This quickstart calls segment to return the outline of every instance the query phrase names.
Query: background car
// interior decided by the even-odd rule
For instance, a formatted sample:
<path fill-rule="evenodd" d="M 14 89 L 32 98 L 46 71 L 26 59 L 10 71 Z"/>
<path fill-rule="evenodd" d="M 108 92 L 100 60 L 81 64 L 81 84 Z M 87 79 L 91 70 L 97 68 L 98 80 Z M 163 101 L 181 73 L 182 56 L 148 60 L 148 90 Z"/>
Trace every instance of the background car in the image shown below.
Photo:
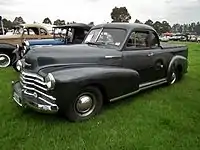
<path fill-rule="evenodd" d="M 16 71 L 20 71 L 17 66 L 22 64 L 17 64 L 17 61 L 23 58 L 26 53 L 28 53 L 28 51 L 35 48 L 35 47 L 48 46 L 65 45 L 74 44 L 78 44 L 82 43 L 82 42 L 90 29 L 93 26 L 81 23 L 73 23 L 71 24 L 70 24 L 58 26 L 53 27 L 53 38 L 51 39 L 38 39 L 26 40 L 21 44 L 23 44 L 23 48 L 21 50 L 20 48 L 15 50 L 14 52 L 15 56 L 13 62 L 13 67 Z M 23 62 L 22 60 L 21 62 Z"/>
<path fill-rule="evenodd" d="M 17 44 L 19 45 L 19 49 L 21 49 L 23 45 L 22 43 L 24 40 L 33 39 L 47 39 L 52 38 L 52 36 L 48 31 L 46 28 L 41 25 L 37 24 L 21 24 L 19 25 L 14 27 L 13 30 L 12 34 L 8 35 L 0 35 L 0 68 L 3 67 L 7 67 L 12 64 L 13 64 L 13 60 L 15 60 L 16 55 L 12 53 L 15 49 Z"/>

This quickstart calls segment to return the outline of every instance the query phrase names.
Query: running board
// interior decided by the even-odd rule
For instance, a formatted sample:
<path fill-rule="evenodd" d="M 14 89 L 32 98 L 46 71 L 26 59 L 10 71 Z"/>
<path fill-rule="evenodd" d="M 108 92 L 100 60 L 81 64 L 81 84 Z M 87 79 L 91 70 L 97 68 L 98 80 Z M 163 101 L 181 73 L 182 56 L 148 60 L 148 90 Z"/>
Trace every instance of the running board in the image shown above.
<path fill-rule="evenodd" d="M 143 90 L 151 88 L 157 86 L 161 85 L 167 82 L 167 80 L 165 79 L 162 79 L 158 80 L 142 84 L 139 85 L 139 89 L 138 90 L 124 95 L 111 99 L 110 98 L 110 102 L 111 102 L 125 98 L 135 94 Z"/>

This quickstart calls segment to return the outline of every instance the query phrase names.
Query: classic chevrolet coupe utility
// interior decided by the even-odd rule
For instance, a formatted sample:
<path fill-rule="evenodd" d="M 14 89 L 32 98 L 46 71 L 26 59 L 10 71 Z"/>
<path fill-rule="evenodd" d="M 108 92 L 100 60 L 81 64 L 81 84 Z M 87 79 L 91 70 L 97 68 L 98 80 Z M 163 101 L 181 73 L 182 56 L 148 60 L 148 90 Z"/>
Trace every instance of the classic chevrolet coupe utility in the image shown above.
<path fill-rule="evenodd" d="M 132 95 L 140 91 L 148 88 L 166 83 L 170 85 L 181 79 L 187 71 L 188 63 L 187 65 L 188 49 L 186 46 L 172 45 L 161 45 L 157 33 L 152 27 L 141 24 L 117 23 L 109 23 L 95 26 L 91 29 L 82 44 L 66 46 L 56 46 L 36 48 L 25 55 L 25 66 L 22 70 L 20 76 L 20 81 L 13 82 L 13 99 L 19 106 L 32 108 L 39 111 L 56 113 L 60 112 L 66 116 L 70 121 L 79 121 L 88 119 L 100 112 L 104 102 L 111 102 Z"/>

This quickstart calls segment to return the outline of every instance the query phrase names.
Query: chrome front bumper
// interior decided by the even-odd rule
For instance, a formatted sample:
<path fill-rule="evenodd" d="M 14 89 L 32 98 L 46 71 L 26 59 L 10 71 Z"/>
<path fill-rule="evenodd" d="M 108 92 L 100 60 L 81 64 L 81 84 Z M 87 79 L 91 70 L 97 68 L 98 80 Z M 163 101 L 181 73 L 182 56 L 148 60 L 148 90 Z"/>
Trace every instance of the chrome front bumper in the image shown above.
<path fill-rule="evenodd" d="M 13 82 L 12 80 L 13 92 L 13 100 L 20 106 L 25 108 L 28 107 L 33 109 L 39 112 L 48 113 L 57 113 L 59 109 L 57 105 L 55 104 L 53 104 L 44 99 L 38 98 L 36 96 L 32 95 L 32 96 L 25 94 L 26 92 L 25 90 L 21 88 L 20 82 Z"/>

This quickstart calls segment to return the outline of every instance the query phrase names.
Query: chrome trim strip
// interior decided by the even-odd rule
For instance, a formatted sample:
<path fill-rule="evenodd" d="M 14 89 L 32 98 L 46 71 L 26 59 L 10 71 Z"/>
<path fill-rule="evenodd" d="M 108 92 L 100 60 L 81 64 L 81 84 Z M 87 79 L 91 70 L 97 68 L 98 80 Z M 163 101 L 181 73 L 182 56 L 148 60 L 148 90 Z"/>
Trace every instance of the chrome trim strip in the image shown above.
<path fill-rule="evenodd" d="M 42 101 L 43 101 L 48 104 L 52 106 L 56 106 L 57 108 L 57 105 L 50 102 L 49 102 L 43 98 L 41 97 L 37 97 Z M 34 96 L 34 94 L 30 93 L 25 90 L 24 93 L 25 94 L 29 95 L 30 96 Z"/>
<path fill-rule="evenodd" d="M 40 97 L 38 97 L 39 99 L 52 106 L 58 107 L 57 106 L 56 104 L 53 104 Z"/>
<path fill-rule="evenodd" d="M 125 98 L 134 94 L 138 93 L 140 90 L 138 90 L 133 92 L 132 92 L 118 97 L 110 100 L 110 102 L 111 102 L 121 99 Z"/>
<path fill-rule="evenodd" d="M 45 79 L 40 76 L 36 74 L 30 73 L 29 73 L 22 71 L 21 73 L 26 76 L 29 76 L 37 78 L 41 80 L 41 81 L 45 81 L 43 80 Z"/>
<path fill-rule="evenodd" d="M 45 91 L 48 91 L 47 88 L 44 88 L 34 83 L 28 82 L 22 79 L 21 80 L 22 82 L 26 84 L 32 85 L 41 89 Z"/>
<path fill-rule="evenodd" d="M 13 97 L 13 99 L 18 105 L 22 107 L 22 104 L 17 101 L 15 97 Z"/>
<path fill-rule="evenodd" d="M 111 99 L 110 98 L 110 102 L 112 102 L 120 99 L 125 98 L 129 96 L 133 95 L 143 90 L 156 86 L 163 84 L 167 82 L 167 79 L 159 79 L 161 80 L 152 81 L 154 82 L 149 82 L 144 84 L 140 84 L 139 87 L 139 89 L 138 90 L 124 95 Z"/>
<path fill-rule="evenodd" d="M 40 81 L 36 79 L 33 79 L 25 77 L 21 75 L 20 79 L 23 78 L 23 80 L 28 80 L 36 82 L 43 85 L 47 85 L 45 83 Z"/>
<path fill-rule="evenodd" d="M 24 89 L 26 89 L 31 90 L 37 92 L 42 95 L 47 97 L 47 98 L 51 99 L 55 101 L 57 99 L 52 96 L 46 94 L 34 88 L 32 88 L 28 87 L 23 84 L 22 85 Z"/>
<path fill-rule="evenodd" d="M 139 88 L 141 88 L 152 85 L 153 84 L 155 84 L 166 81 L 165 77 L 164 79 L 157 80 L 155 81 L 149 82 L 142 84 L 139 85 Z"/>
<path fill-rule="evenodd" d="M 47 100 L 44 99 L 40 97 L 38 97 L 39 99 L 52 106 L 56 106 L 57 108 L 57 105 L 47 101 Z M 34 96 L 35 95 L 26 91 L 28 90 L 25 90 L 24 93 L 30 96 Z"/>
<path fill-rule="evenodd" d="M 112 56 L 108 55 L 104 57 L 107 59 L 117 58 L 121 58 L 121 56 Z"/>
<path fill-rule="evenodd" d="M 167 80 L 163 81 L 162 81 L 158 83 L 150 85 L 145 87 L 141 87 L 140 90 L 143 90 L 148 89 L 152 87 L 154 87 L 160 85 L 161 85 L 167 82 Z"/>

